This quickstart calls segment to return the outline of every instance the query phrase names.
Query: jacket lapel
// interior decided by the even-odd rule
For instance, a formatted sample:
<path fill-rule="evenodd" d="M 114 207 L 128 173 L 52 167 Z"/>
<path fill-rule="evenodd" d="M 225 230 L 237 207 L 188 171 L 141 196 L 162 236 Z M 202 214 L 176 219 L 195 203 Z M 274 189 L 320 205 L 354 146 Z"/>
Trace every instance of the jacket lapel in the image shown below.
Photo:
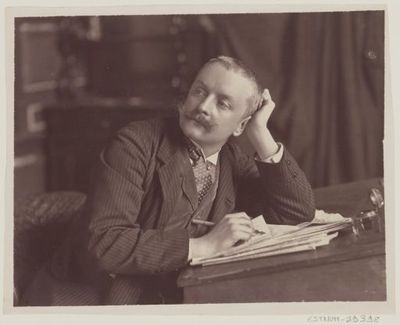
<path fill-rule="evenodd" d="M 157 155 L 159 162 L 158 172 L 163 198 L 163 202 L 160 213 L 159 226 L 163 228 L 168 220 L 169 216 L 173 213 L 179 193 L 178 191 L 182 191 L 190 203 L 193 213 L 197 207 L 197 192 L 192 167 L 190 163 L 188 154 L 183 141 L 183 135 L 178 124 L 170 127 L 167 135 L 162 140 Z M 227 146 L 224 146 L 220 153 L 220 166 L 218 187 L 212 210 L 209 219 L 217 223 L 228 213 L 232 213 L 235 205 L 235 192 L 234 188 L 231 157 Z"/>
<path fill-rule="evenodd" d="M 157 156 L 159 162 L 158 174 L 163 197 L 163 202 L 160 214 L 159 225 L 162 229 L 168 220 L 169 217 L 173 212 L 178 201 L 179 191 L 183 191 L 183 192 L 189 201 L 193 212 L 197 205 L 197 193 L 193 175 L 193 171 L 189 159 L 187 151 L 184 146 L 183 141 L 183 136 L 178 132 L 169 132 L 168 136 L 164 137 L 161 143 Z M 179 128 L 178 124 L 176 127 Z"/>
<path fill-rule="evenodd" d="M 218 223 L 227 213 L 232 213 L 235 205 L 235 194 L 233 181 L 232 164 L 230 160 L 228 149 L 225 145 L 220 152 L 220 163 L 219 180 L 217 192 L 213 208 L 211 212 L 210 218 L 214 223 Z"/>

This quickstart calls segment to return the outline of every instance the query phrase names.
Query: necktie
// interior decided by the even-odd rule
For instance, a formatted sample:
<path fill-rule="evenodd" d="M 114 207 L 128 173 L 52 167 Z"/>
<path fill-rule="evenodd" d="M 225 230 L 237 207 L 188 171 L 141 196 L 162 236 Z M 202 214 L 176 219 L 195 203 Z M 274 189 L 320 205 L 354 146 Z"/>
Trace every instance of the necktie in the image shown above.
<path fill-rule="evenodd" d="M 211 187 L 213 182 L 213 175 L 215 172 L 215 166 L 212 164 L 207 162 L 204 158 L 199 148 L 198 148 L 187 138 L 187 145 L 189 156 L 192 161 L 192 166 L 194 174 L 195 180 L 198 196 L 198 202 L 200 203 Z"/>

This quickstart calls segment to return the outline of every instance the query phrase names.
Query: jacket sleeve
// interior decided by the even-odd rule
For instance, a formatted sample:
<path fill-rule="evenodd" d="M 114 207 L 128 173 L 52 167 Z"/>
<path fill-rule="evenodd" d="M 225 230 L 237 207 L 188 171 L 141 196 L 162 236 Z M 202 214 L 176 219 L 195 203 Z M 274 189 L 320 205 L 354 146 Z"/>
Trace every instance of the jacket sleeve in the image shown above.
<path fill-rule="evenodd" d="M 238 196 L 237 209 L 245 211 L 253 217 L 262 214 L 268 223 L 281 224 L 296 224 L 312 220 L 315 213 L 315 208 L 313 192 L 311 187 L 305 175 L 289 152 L 284 148 L 282 159 L 277 163 L 269 163 L 257 161 L 238 152 L 239 148 L 236 148 L 237 161 L 238 187 Z"/>
<path fill-rule="evenodd" d="M 152 156 L 154 138 L 149 127 L 138 127 L 135 123 L 135 127 L 125 127 L 102 153 L 98 170 L 95 175 L 93 191 L 89 197 L 90 222 L 89 227 L 90 238 L 89 243 L 89 251 L 95 256 L 99 267 L 109 273 L 122 274 L 152 274 L 172 271 L 183 267 L 187 262 L 189 239 L 187 230 L 183 229 L 164 231 L 160 229 L 152 229 L 144 230 L 138 222 L 138 217 L 144 195 L 144 184 L 146 176 L 151 168 L 149 166 L 154 163 Z"/>

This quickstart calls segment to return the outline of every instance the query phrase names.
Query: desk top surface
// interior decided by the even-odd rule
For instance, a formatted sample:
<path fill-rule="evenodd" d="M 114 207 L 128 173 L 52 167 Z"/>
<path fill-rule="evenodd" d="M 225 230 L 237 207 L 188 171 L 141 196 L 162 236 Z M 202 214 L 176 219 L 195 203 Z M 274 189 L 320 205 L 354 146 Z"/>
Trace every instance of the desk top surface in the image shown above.
<path fill-rule="evenodd" d="M 327 246 L 320 247 L 313 251 L 309 251 L 236 262 L 202 267 L 203 266 L 189 267 L 182 271 L 178 279 L 178 286 L 183 287 L 192 286 L 231 278 L 262 274 L 309 267 L 318 265 L 358 259 L 385 254 L 385 237 L 383 232 L 370 231 L 363 233 L 359 236 L 354 235 L 351 231 L 346 231 L 343 232 Z M 317 208 L 325 210 L 329 212 L 338 212 L 350 217 L 365 209 L 371 209 L 372 205 L 369 201 L 369 191 L 373 186 L 383 190 L 380 179 L 372 179 L 352 183 L 342 184 L 315 190 L 315 196 L 317 204 Z"/>

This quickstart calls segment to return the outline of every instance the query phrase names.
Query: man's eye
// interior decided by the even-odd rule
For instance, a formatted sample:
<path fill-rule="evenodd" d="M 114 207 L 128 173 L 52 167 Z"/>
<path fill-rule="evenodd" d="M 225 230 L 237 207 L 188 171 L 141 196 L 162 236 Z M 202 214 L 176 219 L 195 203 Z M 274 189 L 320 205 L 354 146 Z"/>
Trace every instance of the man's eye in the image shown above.
<path fill-rule="evenodd" d="M 202 96 L 206 94 L 205 90 L 201 88 L 194 88 L 192 93 L 196 95 L 198 95 Z"/>
<path fill-rule="evenodd" d="M 219 100 L 221 101 L 218 101 L 218 105 L 223 109 L 230 109 L 230 105 L 227 101 L 223 100 Z"/>

